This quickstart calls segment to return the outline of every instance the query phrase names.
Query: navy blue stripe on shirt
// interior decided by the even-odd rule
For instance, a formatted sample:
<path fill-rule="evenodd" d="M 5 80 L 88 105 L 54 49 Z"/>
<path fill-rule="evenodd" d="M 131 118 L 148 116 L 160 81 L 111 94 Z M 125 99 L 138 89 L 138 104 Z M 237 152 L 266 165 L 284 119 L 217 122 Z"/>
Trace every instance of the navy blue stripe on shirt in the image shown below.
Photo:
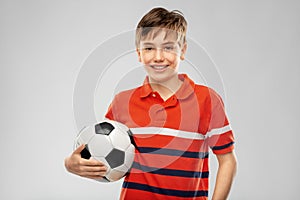
<path fill-rule="evenodd" d="M 208 195 L 208 191 L 204 190 L 192 191 L 187 191 L 170 189 L 166 189 L 152 186 L 145 184 L 136 183 L 132 182 L 127 182 L 125 180 L 122 187 L 124 188 L 140 190 L 146 191 L 163 195 L 181 197 L 200 197 L 202 196 L 207 197 Z"/>
<path fill-rule="evenodd" d="M 138 147 L 138 151 L 141 153 L 159 154 L 162 155 L 176 156 L 192 158 L 199 158 L 201 159 L 208 158 L 208 156 L 209 152 L 198 152 L 184 151 L 172 149 L 160 148 L 142 147 Z"/>
<path fill-rule="evenodd" d="M 234 143 L 235 142 L 230 142 L 230 143 L 220 146 L 216 146 L 210 148 L 213 150 L 221 150 L 229 147 L 233 145 Z"/>
<path fill-rule="evenodd" d="M 138 169 L 144 172 L 148 172 L 149 173 L 162 175 L 171 176 L 185 177 L 196 178 L 208 178 L 209 176 L 209 172 L 202 172 L 194 171 L 180 170 L 161 168 L 150 167 L 143 165 L 140 164 L 136 162 L 134 162 L 132 166 L 132 168 Z"/>

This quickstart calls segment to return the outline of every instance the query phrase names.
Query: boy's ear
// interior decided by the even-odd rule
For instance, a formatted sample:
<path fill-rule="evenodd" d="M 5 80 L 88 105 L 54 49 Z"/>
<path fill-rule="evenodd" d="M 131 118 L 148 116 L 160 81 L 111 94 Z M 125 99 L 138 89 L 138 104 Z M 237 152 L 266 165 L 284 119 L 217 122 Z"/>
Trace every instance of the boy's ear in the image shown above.
<path fill-rule="evenodd" d="M 184 43 L 182 48 L 181 49 L 180 59 L 183 60 L 185 59 L 185 55 L 187 48 L 187 43 Z"/>
<path fill-rule="evenodd" d="M 136 48 L 136 50 L 138 57 L 138 61 L 141 62 L 141 60 L 140 49 L 138 48 Z"/>

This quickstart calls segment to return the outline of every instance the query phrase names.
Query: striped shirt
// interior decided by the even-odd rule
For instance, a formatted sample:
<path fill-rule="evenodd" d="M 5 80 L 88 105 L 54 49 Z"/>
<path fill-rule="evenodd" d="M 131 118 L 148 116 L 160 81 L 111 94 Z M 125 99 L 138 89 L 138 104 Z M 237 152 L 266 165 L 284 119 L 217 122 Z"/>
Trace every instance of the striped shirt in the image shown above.
<path fill-rule="evenodd" d="M 221 98 L 215 91 L 208 87 L 195 84 L 186 74 L 180 74 L 179 77 L 183 83 L 177 92 L 165 101 L 161 98 L 159 94 L 151 89 L 147 78 L 142 86 L 131 90 L 124 91 L 116 95 L 108 110 L 106 117 L 123 123 L 131 129 L 136 146 L 136 154 L 131 170 L 125 178 L 122 188 L 120 199 L 125 200 L 151 200 L 156 199 L 177 200 L 181 199 L 188 200 L 192 200 L 208 199 L 209 181 L 209 171 L 208 160 L 210 147 L 215 154 L 223 154 L 233 151 L 234 137 L 229 122 L 226 116 L 224 106 Z"/>

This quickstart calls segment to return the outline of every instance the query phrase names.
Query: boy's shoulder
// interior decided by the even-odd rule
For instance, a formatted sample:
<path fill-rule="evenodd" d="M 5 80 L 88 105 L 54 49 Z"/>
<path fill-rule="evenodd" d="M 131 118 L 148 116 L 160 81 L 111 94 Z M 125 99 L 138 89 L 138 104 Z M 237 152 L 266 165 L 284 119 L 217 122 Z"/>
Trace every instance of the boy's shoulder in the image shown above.
<path fill-rule="evenodd" d="M 204 94 L 211 95 L 215 95 L 219 96 L 218 92 L 216 90 L 209 86 L 200 84 L 195 84 L 195 89 L 194 89 L 197 94 Z"/>
<path fill-rule="evenodd" d="M 199 83 L 195 83 L 192 79 L 189 79 L 193 85 L 194 87 L 194 92 L 198 98 L 210 98 L 208 99 L 215 98 L 221 98 L 221 97 L 217 91 L 211 87 L 207 85 Z"/>

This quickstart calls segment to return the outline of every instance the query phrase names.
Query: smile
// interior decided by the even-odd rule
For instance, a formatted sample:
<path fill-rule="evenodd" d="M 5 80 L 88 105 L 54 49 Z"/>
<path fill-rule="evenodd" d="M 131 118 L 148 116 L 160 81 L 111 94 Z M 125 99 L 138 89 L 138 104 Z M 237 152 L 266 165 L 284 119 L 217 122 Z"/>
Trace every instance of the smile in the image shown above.
<path fill-rule="evenodd" d="M 167 65 L 150 65 L 150 67 L 156 70 L 163 70 L 167 68 L 169 66 Z"/>

